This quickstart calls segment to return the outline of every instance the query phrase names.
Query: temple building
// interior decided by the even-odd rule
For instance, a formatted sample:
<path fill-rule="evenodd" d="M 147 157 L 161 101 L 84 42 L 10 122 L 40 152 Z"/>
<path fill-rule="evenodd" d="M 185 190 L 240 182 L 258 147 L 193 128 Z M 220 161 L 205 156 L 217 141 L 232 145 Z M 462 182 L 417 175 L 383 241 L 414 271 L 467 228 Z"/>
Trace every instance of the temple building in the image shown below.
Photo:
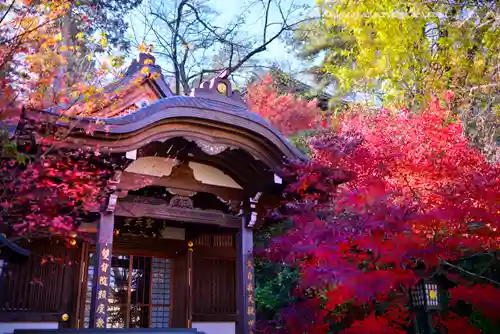
<path fill-rule="evenodd" d="M 0 333 L 11 333 L 16 329 L 96 328 L 165 328 L 192 328 L 207 334 L 240 334 L 255 333 L 255 305 L 253 263 L 253 231 L 263 225 L 263 211 L 279 202 L 287 181 L 280 168 L 285 160 L 305 159 L 302 153 L 293 146 L 265 120 L 248 110 L 238 91 L 233 91 L 231 84 L 224 73 L 194 88 L 190 96 L 173 96 L 152 56 L 141 54 L 138 61 L 134 61 L 123 79 L 106 90 L 120 91 L 119 98 L 108 104 L 97 106 L 95 112 L 72 123 L 73 115 L 78 113 L 78 103 L 71 107 L 67 121 L 58 120 L 59 114 L 53 109 L 26 113 L 49 119 L 62 128 L 74 123 L 76 128 L 60 145 L 67 149 L 99 149 L 116 162 L 108 184 L 106 203 L 99 212 L 91 213 L 94 220 L 81 224 L 80 229 L 85 238 L 79 238 L 73 248 L 56 238 L 37 240 L 17 246 L 2 239 L 3 245 L 0 249 Z M 65 261 L 50 261 L 42 265 L 33 254 L 52 254 Z M 96 124 L 92 132 L 85 131 L 89 124 Z M 146 76 L 141 75 L 145 66 L 149 68 Z"/>

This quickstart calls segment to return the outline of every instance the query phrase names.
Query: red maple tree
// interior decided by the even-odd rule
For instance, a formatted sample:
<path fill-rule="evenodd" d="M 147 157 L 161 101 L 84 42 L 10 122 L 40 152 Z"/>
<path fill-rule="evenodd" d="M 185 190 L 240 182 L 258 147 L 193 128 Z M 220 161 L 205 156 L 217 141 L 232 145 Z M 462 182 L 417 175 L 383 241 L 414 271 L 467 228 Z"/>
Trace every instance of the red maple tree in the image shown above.
<path fill-rule="evenodd" d="M 285 235 L 275 238 L 264 252 L 271 261 L 284 261 L 301 272 L 296 297 L 306 301 L 295 303 L 283 313 L 284 333 L 327 333 L 329 326 L 336 322 L 347 333 L 404 333 L 411 322 L 409 310 L 409 291 L 421 277 L 429 277 L 438 271 L 453 280 L 457 287 L 450 290 L 453 304 L 460 300 L 471 304 L 485 316 L 498 321 L 498 313 L 490 311 L 499 307 L 500 283 L 461 267 L 461 258 L 495 253 L 500 240 L 500 212 L 498 204 L 500 166 L 490 164 L 463 136 L 460 122 L 454 120 L 449 110 L 436 99 L 421 114 L 413 115 L 403 109 L 393 113 L 384 109 L 379 114 L 347 116 L 340 120 L 338 130 L 320 134 L 310 141 L 312 159 L 305 163 L 289 165 L 288 170 L 297 180 L 288 187 L 288 200 L 279 211 L 282 219 L 293 221 L 293 226 Z M 440 326 L 448 326 L 450 334 L 457 315 L 451 313 L 441 315 Z M 461 323 L 461 334 L 478 332 L 464 319 Z M 489 284 L 477 286 L 477 281 Z"/>
<path fill-rule="evenodd" d="M 290 136 L 304 130 L 307 130 L 315 127 L 320 119 L 321 111 L 317 106 L 317 100 L 308 100 L 296 97 L 292 94 L 280 94 L 274 83 L 272 76 L 267 73 L 262 80 L 250 85 L 247 90 L 246 101 L 250 110 L 258 114 L 269 121 L 279 132 L 286 136 Z"/>
<path fill-rule="evenodd" d="M 28 145 L 17 147 L 16 156 L 9 157 L 4 155 L 0 163 L 2 190 L 0 197 L 0 223 L 3 232 L 8 234 L 15 239 L 21 237 L 26 239 L 46 237 L 53 235 L 58 235 L 64 237 L 74 237 L 80 223 L 85 220 L 88 213 L 99 211 L 103 198 L 104 192 L 110 173 L 109 167 L 99 161 L 94 152 L 75 151 L 71 152 L 58 152 L 56 148 L 44 146 L 40 146 L 32 148 Z M 53 150 L 46 155 L 39 151 Z M 24 158 L 19 161 L 19 154 Z"/>
<path fill-rule="evenodd" d="M 70 77 L 67 65 L 70 58 L 91 62 L 93 55 L 83 56 L 82 49 L 92 52 L 98 45 L 102 50 L 108 41 L 104 35 L 97 42 L 78 32 L 76 45 L 71 45 L 65 36 L 62 22 L 73 3 L 65 0 L 57 1 L 42 0 L 38 1 L 10 1 L 0 6 L 0 125 L 7 126 L 0 139 L 0 231 L 15 239 L 41 237 L 53 235 L 74 235 L 79 223 L 89 211 L 99 210 L 110 168 L 97 158 L 98 152 L 84 152 L 80 150 L 60 150 L 57 145 L 72 131 L 73 123 L 64 115 L 68 108 L 76 103 L 86 106 L 92 106 L 99 90 L 94 85 L 113 70 L 109 64 L 96 64 L 91 73 L 79 73 L 80 77 Z M 67 105 L 57 110 L 61 113 L 50 121 L 22 118 L 20 109 L 42 110 L 49 107 L 60 106 L 61 102 Z M 58 130 L 52 125 L 63 118 L 70 125 L 63 131 Z"/>

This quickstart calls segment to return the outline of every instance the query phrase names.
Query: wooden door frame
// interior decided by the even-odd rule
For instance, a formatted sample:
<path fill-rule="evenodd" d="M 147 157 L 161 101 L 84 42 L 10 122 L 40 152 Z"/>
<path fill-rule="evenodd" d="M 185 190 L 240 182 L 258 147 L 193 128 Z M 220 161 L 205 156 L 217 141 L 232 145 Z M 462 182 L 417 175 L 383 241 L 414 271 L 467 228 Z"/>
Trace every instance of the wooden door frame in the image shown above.
<path fill-rule="evenodd" d="M 95 246 L 84 241 L 85 247 L 82 246 L 82 258 L 84 259 L 81 266 L 79 286 L 78 292 L 76 312 L 78 312 L 78 317 L 72 326 L 74 328 L 83 328 L 85 313 L 85 309 L 88 280 L 88 268 L 90 264 L 90 254 L 95 251 Z M 120 247 L 118 248 L 113 248 L 113 256 L 123 255 L 131 257 L 131 262 L 129 259 L 129 272 L 130 274 L 132 272 L 133 262 L 133 257 L 143 257 L 169 259 L 171 267 L 170 288 L 170 298 L 169 311 L 170 315 L 169 320 L 169 328 L 172 324 L 172 317 L 174 305 L 174 294 L 173 287 L 174 285 L 175 257 L 162 256 L 155 252 L 151 253 L 138 250 Z M 144 306 L 149 307 L 148 324 L 147 328 L 151 328 L 152 318 L 152 310 L 153 306 L 167 306 L 165 305 L 157 305 L 152 303 L 152 287 L 153 271 L 151 270 L 149 293 L 149 297 L 150 303 Z M 128 323 L 130 310 L 131 290 L 128 288 L 126 323 L 128 327 Z M 129 274 L 128 283 L 130 288 L 132 276 Z"/>
<path fill-rule="evenodd" d="M 77 323 L 73 328 L 83 328 L 84 321 L 85 317 L 85 309 L 87 289 L 88 275 L 88 269 L 90 262 L 90 246 L 88 242 L 84 241 L 82 244 L 82 259 L 80 271 L 79 287 L 77 304 L 77 308 L 78 316 Z"/>
<path fill-rule="evenodd" d="M 81 298 L 86 295 L 86 286 L 84 285 L 87 281 L 88 271 L 88 259 L 89 255 L 88 250 L 88 244 L 86 241 L 82 241 L 81 246 L 80 267 L 80 271 L 78 279 L 78 285 L 75 312 L 76 317 L 75 318 L 71 325 L 71 328 L 81 328 L 83 323 L 85 308 L 85 302 L 86 298 Z"/>

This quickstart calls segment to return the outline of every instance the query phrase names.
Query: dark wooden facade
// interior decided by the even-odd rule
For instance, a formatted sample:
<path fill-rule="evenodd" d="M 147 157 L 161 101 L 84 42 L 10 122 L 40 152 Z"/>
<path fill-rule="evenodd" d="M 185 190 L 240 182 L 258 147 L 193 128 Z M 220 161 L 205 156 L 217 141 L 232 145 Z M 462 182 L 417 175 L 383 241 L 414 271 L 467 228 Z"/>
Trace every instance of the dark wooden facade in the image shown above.
<path fill-rule="evenodd" d="M 27 260 L 20 263 L 6 261 L 2 262 L 0 301 L 0 322 L 23 322 L 27 321 L 56 322 L 63 322 L 61 316 L 66 313 L 74 314 L 78 292 L 78 285 L 74 283 L 79 281 L 81 268 L 81 248 L 68 248 L 63 240 L 52 239 L 50 240 L 38 240 L 29 244 L 24 242 L 23 246 L 31 250 L 31 254 Z"/>
<path fill-rule="evenodd" d="M 89 265 L 92 266 L 91 254 L 95 253 L 95 245 L 89 242 L 82 242 L 70 248 L 63 240 L 49 239 L 33 242 L 26 246 L 34 253 L 23 263 L 6 263 L 2 269 L 2 290 L 0 294 L 0 322 L 32 322 L 41 321 L 60 322 L 65 327 L 88 328 L 88 319 L 85 319 L 86 295 L 89 296 Z M 192 255 L 193 259 L 192 322 L 203 321 L 215 322 L 236 321 L 236 261 L 235 232 L 224 231 L 216 233 L 205 233 L 193 239 Z M 131 256 L 142 259 L 158 258 L 170 260 L 171 300 L 169 305 L 172 316 L 168 326 L 182 328 L 186 327 L 187 287 L 187 259 L 188 249 L 186 240 L 160 239 L 138 236 L 115 236 L 113 243 L 113 252 L 115 256 Z M 65 314 L 69 315 L 69 319 L 62 319 Z"/>

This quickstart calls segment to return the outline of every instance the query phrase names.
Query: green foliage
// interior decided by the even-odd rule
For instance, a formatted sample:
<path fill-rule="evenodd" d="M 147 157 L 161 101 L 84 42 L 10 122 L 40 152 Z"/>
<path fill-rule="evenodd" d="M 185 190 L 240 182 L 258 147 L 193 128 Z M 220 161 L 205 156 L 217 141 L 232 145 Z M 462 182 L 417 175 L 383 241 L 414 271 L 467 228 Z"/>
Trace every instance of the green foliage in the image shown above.
<path fill-rule="evenodd" d="M 292 291 L 299 279 L 297 270 L 284 263 L 271 262 L 262 257 L 258 257 L 255 262 L 255 268 L 256 290 L 255 298 L 257 311 L 260 319 L 270 320 L 274 320 L 278 319 L 279 311 L 294 301 L 292 295 Z M 284 234 L 287 229 L 291 227 L 291 221 L 277 224 L 269 224 L 255 234 L 255 238 L 256 248 L 265 249 L 269 242 L 272 238 Z"/>
<path fill-rule="evenodd" d="M 478 275 L 472 276 L 464 272 L 459 272 L 462 278 L 471 280 L 475 283 L 482 283 L 485 276 L 496 280 L 500 280 L 500 263 L 497 252 L 489 253 L 485 252 L 472 255 L 457 261 L 457 265 L 470 273 L 478 273 Z M 479 311 L 474 309 L 469 305 L 462 303 L 456 308 L 460 308 L 456 313 L 468 317 L 470 323 L 481 330 L 481 333 L 487 334 L 500 333 L 500 324 L 494 322 Z"/>
<path fill-rule="evenodd" d="M 18 163 L 24 165 L 27 163 L 28 158 L 27 154 L 19 151 L 16 142 L 9 139 L 8 137 L 8 133 L 7 129 L 0 128 L 0 158 L 6 158 L 15 160 Z"/>
<path fill-rule="evenodd" d="M 298 274 L 296 270 L 289 267 L 290 266 L 264 261 L 256 263 L 256 278 L 257 282 L 256 293 L 256 303 L 258 312 L 266 319 L 274 319 L 277 311 L 292 302 L 291 292 L 298 279 Z"/>
<path fill-rule="evenodd" d="M 475 311 L 473 311 L 469 317 L 469 322 L 473 324 L 473 325 L 481 330 L 481 333 L 486 334 L 492 334 L 499 333 L 500 331 L 500 327 L 496 324 L 495 324 L 479 312 Z"/>
<path fill-rule="evenodd" d="M 125 34 L 128 28 L 128 24 L 125 20 L 126 15 L 141 4 L 143 0 L 103 0 L 81 1 L 76 0 L 72 8 L 72 19 L 71 26 L 72 36 L 76 36 L 76 32 L 83 32 L 87 35 L 92 35 L 99 32 L 107 35 L 106 39 L 112 46 L 117 47 L 123 50 L 128 50 L 130 47 L 130 41 L 125 38 Z"/>
<path fill-rule="evenodd" d="M 317 130 L 305 130 L 307 131 L 302 131 L 295 134 L 289 137 L 290 142 L 296 147 L 304 153 L 308 155 L 310 154 L 310 150 L 308 142 L 310 138 L 317 134 Z"/>
<path fill-rule="evenodd" d="M 473 87 L 490 84 L 498 73 L 496 71 L 500 49 L 500 31 L 495 23 L 495 19 L 498 15 L 498 8 L 494 1 L 473 1 L 463 0 L 452 3 L 437 1 L 365 0 L 361 1 L 341 0 L 322 0 L 320 4 L 322 11 L 322 20 L 315 25 L 321 29 L 301 30 L 297 38 L 305 48 L 304 56 L 318 55 L 322 51 L 327 51 L 323 64 L 324 70 L 333 75 L 338 84 L 339 94 L 355 91 L 374 93 L 383 93 L 383 101 L 390 102 L 408 100 L 420 105 L 425 96 L 424 92 L 437 93 L 445 89 L 468 91 Z"/>
<path fill-rule="evenodd" d="M 321 60 L 320 65 L 312 67 L 319 81 L 325 84 L 335 83 L 336 91 L 332 104 L 337 103 L 348 94 L 362 93 L 388 104 L 404 105 L 413 111 L 417 111 L 430 100 L 448 90 L 455 93 L 453 112 L 459 115 L 464 125 L 464 131 L 475 146 L 479 148 L 493 161 L 498 161 L 500 157 L 499 77 L 500 73 L 500 29 L 498 23 L 500 12 L 498 1 L 490 0 L 460 0 L 451 2 L 435 0 L 358 0 L 318 0 L 322 19 L 308 24 L 297 30 L 293 44 L 303 58 L 312 61 Z"/>

